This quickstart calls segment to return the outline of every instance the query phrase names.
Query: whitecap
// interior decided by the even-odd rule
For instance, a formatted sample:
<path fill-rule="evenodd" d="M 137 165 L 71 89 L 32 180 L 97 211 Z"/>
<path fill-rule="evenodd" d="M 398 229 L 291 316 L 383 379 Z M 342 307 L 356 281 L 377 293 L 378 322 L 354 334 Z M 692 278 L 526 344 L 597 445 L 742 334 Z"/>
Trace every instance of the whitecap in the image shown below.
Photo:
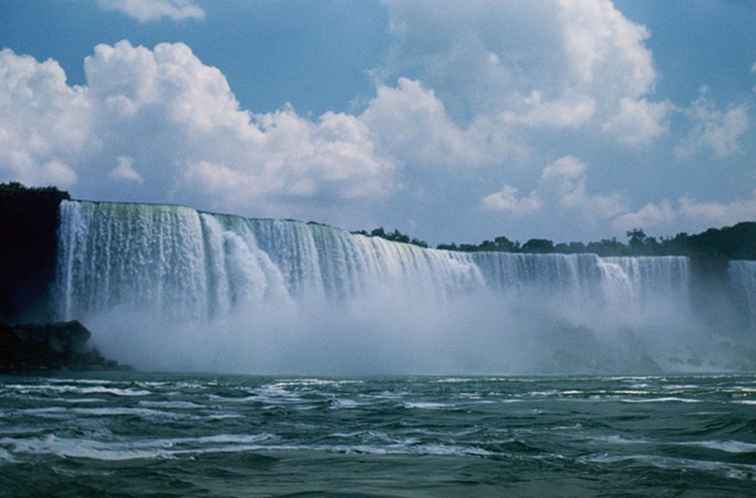
<path fill-rule="evenodd" d="M 733 440 L 711 440 L 709 441 L 698 441 L 678 443 L 676 444 L 687 446 L 694 446 L 717 450 L 729 453 L 751 453 L 756 452 L 756 443 L 750 443 Z"/>
<path fill-rule="evenodd" d="M 252 446 L 248 443 L 258 443 L 273 438 L 271 434 L 264 433 L 256 435 L 217 435 L 188 438 L 161 439 L 125 442 L 106 442 L 94 440 L 65 438 L 52 435 L 42 438 L 15 439 L 11 438 L 0 438 L 0 445 L 13 447 L 13 453 L 46 454 L 71 458 L 85 458 L 108 461 L 115 461 L 139 459 L 172 458 L 181 455 L 215 452 L 238 451 L 265 448 L 257 444 Z M 232 446 L 198 448 L 172 449 L 177 446 L 192 445 L 220 444 Z"/>
<path fill-rule="evenodd" d="M 428 409 L 433 410 L 442 409 L 453 406 L 449 404 L 445 403 L 435 402 L 421 402 L 406 402 L 402 405 L 406 408 L 411 409 Z"/>
<path fill-rule="evenodd" d="M 51 401 L 69 403 L 73 404 L 84 403 L 106 403 L 107 400 L 100 398 L 59 398 L 55 398 Z"/>
<path fill-rule="evenodd" d="M 204 406 L 199 404 L 194 403 L 189 401 L 139 401 L 139 405 L 142 406 L 156 408 L 181 409 L 191 409 L 204 408 Z"/>
<path fill-rule="evenodd" d="M 756 466 L 743 464 L 731 464 L 723 462 L 644 455 L 610 455 L 605 453 L 586 457 L 580 457 L 578 460 L 582 462 L 591 462 L 603 464 L 609 464 L 625 462 L 632 462 L 646 465 L 650 465 L 658 468 L 689 471 L 691 470 L 707 472 L 715 472 L 720 473 L 728 478 L 742 480 L 753 480 L 756 475 Z"/>
<path fill-rule="evenodd" d="M 93 387 L 49 384 L 34 385 L 24 384 L 19 384 L 15 385 L 5 385 L 6 388 L 16 390 L 21 393 L 26 394 L 43 391 L 44 392 L 48 391 L 60 393 L 91 394 L 108 394 L 118 396 L 142 396 L 151 395 L 150 391 L 127 388 L 120 388 L 100 386 L 91 386 Z"/>
<path fill-rule="evenodd" d="M 331 409 L 351 409 L 359 407 L 360 403 L 350 399 L 334 399 L 331 403 Z"/>
<path fill-rule="evenodd" d="M 113 461 L 139 459 L 172 458 L 179 456 L 212 453 L 258 451 L 319 451 L 352 454 L 391 455 L 485 456 L 494 454 L 479 447 L 437 444 L 416 444 L 415 440 L 383 445 L 359 444 L 355 445 L 260 444 L 276 438 L 270 434 L 265 433 L 253 435 L 219 435 L 187 438 L 162 439 L 126 442 L 107 442 L 92 440 L 64 438 L 51 435 L 44 438 L 15 439 L 11 438 L 0 438 L 0 445 L 13 447 L 13 453 L 46 454 L 71 458 L 84 458 Z M 198 448 L 182 448 L 187 445 L 205 445 Z"/>
<path fill-rule="evenodd" d="M 699 403 L 703 401 L 701 400 L 687 398 L 671 397 L 661 397 L 659 398 L 633 399 L 621 399 L 620 402 L 631 403 L 660 403 L 669 402 L 692 403 Z"/>
<path fill-rule="evenodd" d="M 44 378 L 45 381 L 53 383 L 62 383 L 85 384 L 114 384 L 119 383 L 116 381 L 101 379 L 88 379 L 66 378 Z"/>
<path fill-rule="evenodd" d="M 101 416 L 139 416 L 145 418 L 171 418 L 175 419 L 184 418 L 197 418 L 182 414 L 145 408 L 117 407 L 101 407 L 99 408 L 73 408 L 69 410 L 78 415 Z"/>
<path fill-rule="evenodd" d="M 437 383 L 466 383 L 474 381 L 474 379 L 467 378 L 451 377 L 449 378 L 445 378 L 436 380 Z"/>
<path fill-rule="evenodd" d="M 0 465 L 12 463 L 15 463 L 16 461 L 10 452 L 2 448 L 0 448 Z"/>

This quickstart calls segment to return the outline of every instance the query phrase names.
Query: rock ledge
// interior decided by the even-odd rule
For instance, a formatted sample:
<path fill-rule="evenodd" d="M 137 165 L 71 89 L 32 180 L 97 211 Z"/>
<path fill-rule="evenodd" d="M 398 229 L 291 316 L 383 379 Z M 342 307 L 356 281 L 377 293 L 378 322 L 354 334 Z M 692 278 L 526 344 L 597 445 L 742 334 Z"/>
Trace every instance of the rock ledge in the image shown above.
<path fill-rule="evenodd" d="M 88 344 L 92 333 L 78 321 L 70 321 L 41 324 L 29 324 L 9 325 L 0 323 L 0 373 L 18 373 L 34 371 L 77 370 L 110 370 L 127 368 L 103 357 L 95 348 Z"/>

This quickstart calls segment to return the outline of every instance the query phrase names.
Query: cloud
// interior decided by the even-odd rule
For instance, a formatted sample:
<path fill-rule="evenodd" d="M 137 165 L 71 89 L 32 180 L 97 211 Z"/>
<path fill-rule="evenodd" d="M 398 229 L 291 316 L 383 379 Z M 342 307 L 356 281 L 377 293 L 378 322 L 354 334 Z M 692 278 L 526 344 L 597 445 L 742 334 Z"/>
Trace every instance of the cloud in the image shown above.
<path fill-rule="evenodd" d="M 0 178 L 9 178 L 32 184 L 55 184 L 65 187 L 75 184 L 78 176 L 73 166 L 87 149 L 92 127 L 91 118 L 91 104 L 84 88 L 67 85 L 64 71 L 57 62 L 50 60 L 38 62 L 31 57 L 16 55 L 12 50 L 0 50 Z"/>
<path fill-rule="evenodd" d="M 756 188 L 751 193 L 751 198 L 739 199 L 729 202 L 701 202 L 686 196 L 679 199 L 679 208 L 681 215 L 689 219 L 703 221 L 708 224 L 715 224 L 719 225 L 732 224 L 741 221 L 752 221 L 756 220 Z"/>
<path fill-rule="evenodd" d="M 741 140 L 749 129 L 749 105 L 743 104 L 730 106 L 727 110 L 719 110 L 705 95 L 700 95 L 685 112 L 692 124 L 692 127 L 685 138 L 675 147 L 675 155 L 679 158 L 689 158 L 700 152 L 707 152 L 716 159 L 723 159 L 738 154 L 741 150 Z"/>
<path fill-rule="evenodd" d="M 76 185 L 91 195 L 106 189 L 115 182 L 139 185 L 140 197 L 162 199 L 171 192 L 179 199 L 231 208 L 286 199 L 317 203 L 326 200 L 377 199 L 394 190 L 395 162 L 379 153 L 370 128 L 353 115 L 328 112 L 315 119 L 303 118 L 290 105 L 271 113 L 257 114 L 241 109 L 223 74 L 216 68 L 203 64 L 185 44 L 159 44 L 152 50 L 123 41 L 112 46 L 99 44 L 84 62 L 86 86 L 67 86 L 64 72 L 55 61 L 40 62 L 5 50 L 0 55 L 0 176 L 36 184 L 52 182 L 64 186 Z M 116 164 L 115 170 L 101 167 Z M 141 165 L 138 173 L 133 164 Z"/>
<path fill-rule="evenodd" d="M 675 107 L 669 102 L 650 102 L 645 99 L 639 99 L 621 98 L 620 103 L 620 111 L 602 125 L 602 130 L 616 136 L 618 140 L 629 145 L 641 145 L 649 143 L 669 132 L 669 114 Z"/>
<path fill-rule="evenodd" d="M 629 230 L 635 228 L 648 228 L 673 223 L 678 217 L 678 212 L 669 200 L 664 200 L 658 203 L 649 203 L 645 205 L 637 211 L 625 213 L 613 220 L 612 224 L 616 230 L 623 231 Z"/>
<path fill-rule="evenodd" d="M 561 208 L 578 210 L 587 218 L 591 220 L 612 218 L 624 210 L 624 202 L 618 194 L 604 194 L 588 193 L 586 186 L 587 177 L 586 173 L 587 165 L 574 156 L 564 156 L 549 164 L 544 169 L 541 176 L 541 189 L 544 193 L 553 197 Z"/>
<path fill-rule="evenodd" d="M 533 191 L 527 196 L 523 197 L 518 195 L 518 189 L 508 185 L 504 185 L 501 190 L 486 196 L 481 201 L 483 206 L 488 209 L 499 212 L 506 213 L 516 216 L 531 214 L 540 210 L 543 204 L 537 193 Z"/>
<path fill-rule="evenodd" d="M 426 88 L 418 81 L 400 77 L 396 87 L 381 85 L 377 88 L 377 94 L 360 118 L 374 133 L 383 150 L 402 161 L 414 164 L 451 167 L 486 166 L 495 165 L 508 158 L 518 157 L 523 154 L 521 147 L 512 140 L 504 129 L 494 130 L 494 125 L 483 119 L 479 119 L 465 127 L 457 126 L 449 116 L 445 107 L 432 90 Z"/>
<path fill-rule="evenodd" d="M 111 170 L 110 175 L 112 178 L 130 182 L 134 182 L 140 184 L 144 184 L 144 178 L 133 168 L 133 159 L 126 156 L 120 156 L 116 158 L 117 160 L 117 165 Z"/>
<path fill-rule="evenodd" d="M 203 20 L 205 17 L 205 12 L 202 8 L 198 6 L 194 0 L 98 0 L 98 4 L 103 10 L 116 11 L 122 13 L 142 23 L 157 21 L 166 18 L 176 21 L 180 21 L 188 19 Z"/>
<path fill-rule="evenodd" d="M 555 215 L 561 212 L 579 214 L 586 222 L 593 223 L 605 220 L 617 233 L 636 228 L 657 228 L 678 229 L 682 226 L 700 229 L 710 226 L 730 225 L 742 221 L 756 220 L 756 189 L 751 193 L 751 197 L 728 202 L 700 201 L 687 196 L 682 196 L 676 200 L 664 199 L 660 201 L 647 203 L 635 211 L 629 211 L 621 194 L 589 192 L 586 186 L 587 178 L 587 165 L 577 157 L 567 155 L 547 164 L 543 169 L 538 186 L 526 196 L 519 195 L 518 189 L 507 184 L 500 190 L 484 197 L 480 200 L 485 209 L 516 217 L 536 214 L 544 208 L 550 208 L 550 212 Z"/>
<path fill-rule="evenodd" d="M 586 220 L 591 222 L 613 218 L 625 210 L 623 199 L 617 194 L 609 194 L 591 193 L 587 191 L 587 165 L 576 157 L 567 155 L 560 158 L 546 165 L 543 169 L 538 186 L 526 196 L 519 196 L 517 188 L 506 185 L 499 191 L 486 196 L 481 201 L 484 207 L 488 209 L 518 215 L 533 214 L 546 205 L 556 210 L 577 212 Z"/>
<path fill-rule="evenodd" d="M 650 143 L 668 132 L 668 115 L 672 108 L 670 102 L 653 100 L 652 96 L 657 77 L 652 55 L 645 43 L 651 34 L 645 27 L 624 17 L 609 0 L 547 0 L 540 2 L 503 2 L 495 0 L 473 0 L 466 2 L 447 0 L 384 0 L 390 12 L 390 31 L 394 40 L 387 62 L 377 73 L 381 77 L 409 76 L 434 92 L 434 96 L 445 105 L 447 116 L 457 123 L 468 123 L 478 132 L 474 137 L 507 135 L 510 143 L 515 132 L 527 133 L 538 130 L 557 132 L 561 129 L 582 130 L 589 133 L 600 129 L 604 136 L 623 144 L 637 146 Z"/>
<path fill-rule="evenodd" d="M 711 226 L 731 225 L 743 221 L 751 221 L 756 220 L 756 189 L 754 189 L 750 198 L 738 199 L 729 202 L 699 201 L 686 196 L 681 197 L 675 202 L 668 200 L 647 204 L 637 211 L 626 213 L 611 222 L 615 229 L 626 230 L 637 227 L 646 228 L 669 226 L 673 224 L 690 226 L 699 229 Z"/>

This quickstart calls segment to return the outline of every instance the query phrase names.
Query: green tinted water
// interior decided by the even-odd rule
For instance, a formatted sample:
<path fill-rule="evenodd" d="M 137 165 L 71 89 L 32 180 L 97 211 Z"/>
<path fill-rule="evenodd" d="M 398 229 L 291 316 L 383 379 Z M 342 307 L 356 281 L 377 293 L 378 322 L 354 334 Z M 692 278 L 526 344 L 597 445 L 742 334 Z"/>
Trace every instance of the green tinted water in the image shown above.
<path fill-rule="evenodd" d="M 756 496 L 756 376 L 654 377 L 511 377 L 282 378 L 168 375 L 164 374 L 110 373 L 67 378 L 0 377 L 0 496 L 151 496 L 155 497 L 371 496 L 433 497 L 466 496 Z"/>

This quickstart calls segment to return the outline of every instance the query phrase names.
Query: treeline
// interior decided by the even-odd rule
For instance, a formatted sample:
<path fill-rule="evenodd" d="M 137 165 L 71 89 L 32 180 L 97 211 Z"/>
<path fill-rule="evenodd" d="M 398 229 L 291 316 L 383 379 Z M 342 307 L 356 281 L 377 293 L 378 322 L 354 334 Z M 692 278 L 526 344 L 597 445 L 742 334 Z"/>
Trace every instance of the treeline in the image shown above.
<path fill-rule="evenodd" d="M 402 233 L 396 229 L 392 232 L 386 232 L 382 226 L 369 232 L 362 230 L 350 232 L 353 234 L 357 234 L 372 237 L 379 237 L 390 241 L 406 243 L 418 246 L 424 248 L 428 248 L 429 246 L 427 242 L 416 238 L 412 238 L 408 235 Z"/>
<path fill-rule="evenodd" d="M 34 195 L 40 197 L 70 200 L 70 194 L 53 186 L 39 187 L 28 187 L 18 182 L 10 182 L 8 183 L 0 183 L 0 193 L 3 199 L 9 202 L 16 198 L 22 197 L 26 198 L 30 195 Z"/>
<path fill-rule="evenodd" d="M 620 241 L 616 237 L 589 242 L 555 242 L 548 239 L 534 238 L 523 243 L 511 240 L 503 235 L 490 240 L 485 240 L 477 244 L 455 243 L 439 244 L 436 249 L 465 252 L 557 253 L 571 254 L 578 253 L 593 253 L 603 256 L 651 256 L 672 255 L 717 257 L 731 259 L 756 259 L 756 222 L 742 222 L 732 226 L 719 229 L 711 228 L 703 232 L 691 235 L 683 232 L 671 237 L 655 237 L 647 235 L 642 229 L 638 228 L 626 232 L 627 241 Z M 388 232 L 382 227 L 369 232 L 362 230 L 351 233 L 383 238 L 387 240 L 412 244 L 422 247 L 428 247 L 428 243 L 397 231 Z"/>
<path fill-rule="evenodd" d="M 676 255 L 716 257 L 730 259 L 756 259 L 756 222 L 750 221 L 719 229 L 711 228 L 703 232 L 691 235 L 683 232 L 671 237 L 655 237 L 647 235 L 641 228 L 627 231 L 625 243 L 615 237 L 591 242 L 555 242 L 548 239 L 534 238 L 522 243 L 514 241 L 503 235 L 476 244 L 458 243 L 438 244 L 437 249 L 466 252 L 560 253 L 593 253 L 603 256 Z M 64 199 L 70 199 L 69 194 L 54 187 L 28 188 L 18 182 L 0 183 L 0 214 L 3 222 L 0 227 L 4 233 L 14 233 L 9 224 L 18 230 L 26 215 L 35 210 L 53 207 L 57 213 L 56 206 Z M 388 231 L 380 227 L 370 231 L 360 230 L 351 233 L 372 237 L 378 237 L 391 241 L 411 244 L 424 248 L 430 247 L 427 242 L 403 233 L 398 230 Z M 0 245 L 0 258 L 13 250 L 13 245 Z M 34 229 L 36 233 L 45 233 L 40 227 L 21 227 Z"/>

